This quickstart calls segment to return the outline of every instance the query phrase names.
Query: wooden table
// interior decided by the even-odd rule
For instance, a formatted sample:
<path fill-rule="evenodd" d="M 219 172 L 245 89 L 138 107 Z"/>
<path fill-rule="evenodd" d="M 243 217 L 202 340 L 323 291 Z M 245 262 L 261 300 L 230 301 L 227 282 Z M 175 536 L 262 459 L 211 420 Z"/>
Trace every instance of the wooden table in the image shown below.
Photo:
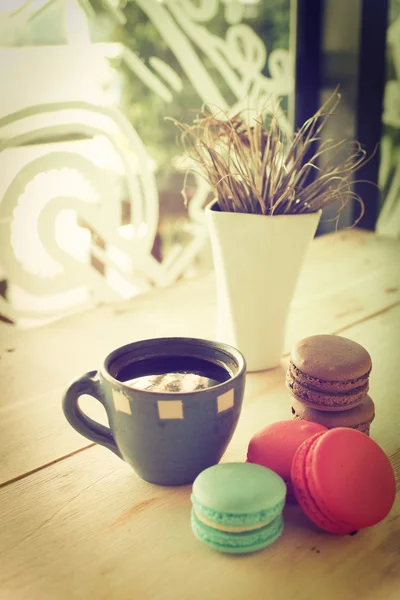
<path fill-rule="evenodd" d="M 234 557 L 213 552 L 195 539 L 190 530 L 190 487 L 165 488 L 143 483 L 127 465 L 102 447 L 90 443 L 67 424 L 61 411 L 61 392 L 70 379 L 99 365 L 100 359 L 112 348 L 139 338 L 166 335 L 213 337 L 215 314 L 215 293 L 212 275 L 151 293 L 122 304 L 108 305 L 70 317 L 35 330 L 18 330 L 2 323 L 0 330 L 0 443 L 1 451 L 0 600 L 58 600 L 74 598 L 86 600 L 190 600 L 239 599 L 304 600 L 323 599 L 400 600 L 400 498 L 385 521 L 354 536 L 337 537 L 318 531 L 295 505 L 285 507 L 285 529 L 282 537 L 274 546 L 253 555 Z M 376 415 L 371 434 L 390 457 L 400 487 L 400 412 L 399 407 L 400 333 L 400 243 L 376 238 L 373 234 L 354 230 L 317 238 L 311 245 L 292 308 L 282 369 L 248 375 L 243 412 L 236 432 L 223 460 L 243 460 L 251 434 L 269 422 L 290 417 L 289 398 L 284 386 L 284 369 L 291 344 L 300 337 L 317 333 L 340 333 L 364 345 L 372 355 L 371 395 L 376 403 Z M 92 417 L 104 419 L 96 403 L 85 398 L 85 407 Z"/>

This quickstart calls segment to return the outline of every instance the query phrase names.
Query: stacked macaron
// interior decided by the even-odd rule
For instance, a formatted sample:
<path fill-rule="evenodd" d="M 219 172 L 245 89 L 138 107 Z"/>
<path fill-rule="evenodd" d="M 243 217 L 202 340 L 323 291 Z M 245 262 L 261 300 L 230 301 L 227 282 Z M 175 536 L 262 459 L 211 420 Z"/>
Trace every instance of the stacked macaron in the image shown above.
<path fill-rule="evenodd" d="M 294 345 L 286 378 L 286 385 L 292 397 L 292 413 L 294 419 L 312 421 L 330 429 L 337 427 L 350 427 L 369 435 L 371 423 L 375 415 L 374 403 L 368 395 L 370 374 L 372 366 L 370 354 L 360 345 L 350 339 L 333 335 L 317 335 L 302 339 Z"/>
<path fill-rule="evenodd" d="M 192 496 L 192 513 L 191 522 L 194 535 L 201 541 L 216 550 L 228 553 L 248 553 L 267 547 L 280 537 L 283 529 L 282 511 L 285 503 L 286 489 L 285 483 L 277 473 L 258 465 L 245 463 L 224 463 L 210 467 L 198 475 L 193 485 Z"/>

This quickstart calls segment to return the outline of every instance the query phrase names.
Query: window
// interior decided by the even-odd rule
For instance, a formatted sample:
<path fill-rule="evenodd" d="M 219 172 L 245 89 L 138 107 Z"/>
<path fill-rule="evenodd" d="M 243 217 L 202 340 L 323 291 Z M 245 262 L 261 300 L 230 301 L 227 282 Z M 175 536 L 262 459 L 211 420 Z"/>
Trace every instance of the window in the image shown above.
<path fill-rule="evenodd" d="M 202 208 L 210 200 L 208 188 L 200 178 L 188 178 L 189 205 L 185 208 L 181 191 L 186 170 L 176 140 L 178 130 L 166 117 L 190 120 L 205 101 L 231 114 L 247 107 L 275 101 L 282 127 L 291 129 L 288 108 L 294 82 L 289 50 L 290 0 L 92 0 L 20 0 L 3 4 L 0 25 L 1 77 L 9 83 L 0 102 L 0 135 L 6 146 L 0 154 L 0 168 L 5 175 L 0 204 L 0 263 L 6 283 L 0 312 L 20 325 L 33 325 L 92 304 L 132 296 L 157 285 L 164 285 L 211 268 Z"/>

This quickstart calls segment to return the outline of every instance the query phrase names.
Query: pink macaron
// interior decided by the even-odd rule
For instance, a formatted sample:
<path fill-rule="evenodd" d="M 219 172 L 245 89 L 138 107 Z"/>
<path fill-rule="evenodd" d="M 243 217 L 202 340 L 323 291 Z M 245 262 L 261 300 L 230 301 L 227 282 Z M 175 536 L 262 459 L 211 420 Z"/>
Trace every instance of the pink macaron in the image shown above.
<path fill-rule="evenodd" d="M 387 516 L 394 502 L 396 490 L 395 476 L 390 461 L 378 444 L 366 435 L 357 430 L 339 427 L 323 433 L 318 433 L 301 444 L 298 449 L 292 462 L 291 477 L 295 495 L 302 509 L 311 520 L 322 529 L 333 534 L 347 534 L 377 524 Z"/>
<path fill-rule="evenodd" d="M 304 441 L 318 433 L 323 433 L 327 431 L 327 428 L 319 424 L 308 421 L 294 420 L 285 420 L 270 424 L 255 434 L 251 439 L 248 447 L 247 458 L 248 462 L 255 463 L 268 468 L 272 470 L 283 478 L 287 486 L 287 499 L 290 501 L 297 501 L 292 489 L 291 480 L 291 469 L 292 461 L 297 450 Z"/>

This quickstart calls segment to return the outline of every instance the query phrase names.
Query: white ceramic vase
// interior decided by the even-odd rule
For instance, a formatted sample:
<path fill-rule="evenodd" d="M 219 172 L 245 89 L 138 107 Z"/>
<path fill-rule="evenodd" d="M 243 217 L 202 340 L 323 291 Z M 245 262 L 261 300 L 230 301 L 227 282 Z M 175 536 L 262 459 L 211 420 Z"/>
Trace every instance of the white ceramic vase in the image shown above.
<path fill-rule="evenodd" d="M 219 211 L 218 202 L 214 201 L 205 208 L 210 235 L 216 277 L 218 322 L 216 339 L 237 347 L 245 355 L 248 371 L 256 371 L 273 368 L 279 365 L 282 356 L 287 318 L 307 247 L 314 236 L 320 219 L 321 212 L 305 214 L 268 216 Z"/>

